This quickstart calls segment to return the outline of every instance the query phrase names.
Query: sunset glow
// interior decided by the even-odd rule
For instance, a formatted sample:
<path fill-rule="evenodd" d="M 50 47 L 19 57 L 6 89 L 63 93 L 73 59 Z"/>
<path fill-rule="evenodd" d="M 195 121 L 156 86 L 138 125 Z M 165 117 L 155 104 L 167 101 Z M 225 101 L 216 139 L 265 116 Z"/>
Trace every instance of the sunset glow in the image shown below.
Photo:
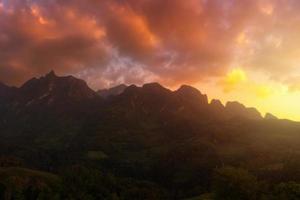
<path fill-rule="evenodd" d="M 300 121 L 300 22 L 300 1 L 290 0 L 227 0 L 223 1 L 217 0 L 156 0 L 92 1 L 88 4 L 82 0 L 66 1 L 0 0 L 0 81 L 10 85 L 19 86 L 33 76 L 39 76 L 53 69 L 60 75 L 71 74 L 83 79 L 94 89 L 106 88 L 123 83 L 140 85 L 146 82 L 159 82 L 167 87 L 174 89 L 183 84 L 193 85 L 213 99 L 221 99 L 223 103 L 234 100 L 239 101 L 248 106 L 256 107 L 262 114 L 269 112 L 281 118 L 287 118 Z"/>

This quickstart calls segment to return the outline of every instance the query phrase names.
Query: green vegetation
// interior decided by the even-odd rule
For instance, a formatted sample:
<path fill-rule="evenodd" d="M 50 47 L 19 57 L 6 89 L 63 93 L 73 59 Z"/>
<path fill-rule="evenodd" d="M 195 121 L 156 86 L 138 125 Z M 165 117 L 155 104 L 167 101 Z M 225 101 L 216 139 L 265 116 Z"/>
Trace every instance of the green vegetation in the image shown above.
<path fill-rule="evenodd" d="M 91 90 L 85 91 L 87 86 L 77 88 L 76 84 L 69 87 L 69 81 L 65 84 L 55 82 L 60 78 L 49 77 L 41 80 L 28 82 L 12 103 L 0 104 L 0 199 L 9 200 L 54 200 L 58 199 L 77 200 L 160 200 L 295 200 L 300 198 L 300 124 L 285 120 L 263 119 L 255 112 L 255 119 L 250 112 L 252 118 L 245 118 L 249 110 L 240 105 L 236 106 L 243 117 L 234 117 L 234 112 L 225 107 L 213 108 L 207 101 L 207 97 L 189 86 L 185 86 L 174 93 L 156 84 L 149 84 L 141 88 L 130 86 L 122 94 L 103 100 Z M 57 84 L 48 99 L 38 99 L 41 95 L 48 91 L 49 85 Z M 27 104 L 27 99 L 36 99 L 33 104 Z M 76 95 L 69 98 L 67 90 Z"/>

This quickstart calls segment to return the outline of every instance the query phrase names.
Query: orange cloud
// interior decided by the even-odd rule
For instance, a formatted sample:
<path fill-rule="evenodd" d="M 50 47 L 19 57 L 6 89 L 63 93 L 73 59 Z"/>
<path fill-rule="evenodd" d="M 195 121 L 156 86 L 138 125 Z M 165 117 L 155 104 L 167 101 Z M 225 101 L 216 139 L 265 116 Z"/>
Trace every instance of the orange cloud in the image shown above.
<path fill-rule="evenodd" d="M 259 0 L 259 5 L 258 5 L 261 12 L 266 15 L 272 15 L 274 11 L 274 6 L 272 2 L 273 1 L 267 0 L 261 0 L 260 2 Z"/>
<path fill-rule="evenodd" d="M 109 14 L 108 19 L 106 23 L 108 33 L 108 37 L 111 41 L 119 50 L 123 54 L 131 56 L 137 58 L 147 56 L 151 56 L 157 48 L 159 44 L 159 39 L 150 29 L 145 18 L 141 15 L 136 12 L 130 7 L 117 4 L 109 4 Z"/>
<path fill-rule="evenodd" d="M 102 63 L 106 54 L 103 42 L 105 35 L 105 29 L 97 23 L 97 21 L 91 16 L 83 15 L 82 13 L 74 12 L 74 18 L 67 18 L 65 13 L 72 8 L 65 8 L 55 5 L 50 9 L 39 4 L 28 5 L 16 2 L 16 4 L 11 4 L 9 8 L 4 6 L 4 12 L 0 13 L 0 24 L 1 28 L 0 33 L 0 79 L 5 82 L 12 84 L 20 84 L 30 77 L 45 73 L 51 69 L 54 69 L 60 73 L 72 73 L 84 69 L 88 66 L 98 65 Z"/>
<path fill-rule="evenodd" d="M 29 8 L 31 8 L 31 12 L 33 16 L 35 16 L 38 20 L 40 24 L 45 25 L 43 24 L 47 24 L 50 22 L 42 16 L 40 10 L 38 6 L 34 5 L 33 5 Z"/>
<path fill-rule="evenodd" d="M 0 3 L 0 80 L 12 84 L 19 84 L 30 77 L 44 73 L 52 68 L 61 73 L 70 73 L 77 74 L 93 82 L 98 82 L 100 88 L 102 83 L 108 82 L 112 84 L 121 80 L 142 82 L 147 76 L 171 86 L 185 82 L 191 84 L 218 77 L 224 77 L 228 70 L 228 66 L 243 66 L 244 71 L 263 71 L 267 76 L 280 81 L 281 74 L 293 74 L 299 60 L 298 36 L 300 31 L 297 19 L 300 4 L 291 0 L 286 1 L 250 0 L 237 1 L 233 0 L 211 0 L 207 1 L 195 0 L 133 0 L 121 1 L 117 0 L 87 1 L 80 0 L 66 1 L 59 0 L 29 1 L 14 0 Z M 132 75 L 128 73 L 132 68 L 139 72 Z M 92 80 L 92 77 L 98 77 L 101 81 Z M 233 85 L 227 81 L 227 85 Z"/>

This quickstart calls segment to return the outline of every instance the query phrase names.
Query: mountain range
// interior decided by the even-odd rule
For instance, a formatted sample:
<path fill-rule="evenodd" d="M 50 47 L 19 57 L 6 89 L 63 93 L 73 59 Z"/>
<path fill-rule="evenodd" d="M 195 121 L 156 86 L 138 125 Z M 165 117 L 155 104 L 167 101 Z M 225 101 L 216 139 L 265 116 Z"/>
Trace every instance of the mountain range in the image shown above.
<path fill-rule="evenodd" d="M 99 104 L 103 103 L 116 102 L 119 98 L 120 102 L 126 98 L 133 104 L 140 104 L 144 101 L 157 101 L 153 105 L 170 112 L 183 112 L 191 109 L 196 112 L 199 110 L 208 117 L 220 119 L 228 119 L 236 117 L 261 120 L 263 119 L 260 113 L 254 108 L 247 108 L 239 102 L 228 102 L 224 107 L 219 100 L 213 99 L 209 104 L 207 96 L 203 94 L 195 88 L 183 84 L 178 90 L 174 91 L 165 88 L 157 83 L 152 83 L 144 84 L 141 88 L 134 85 L 129 86 L 122 84 L 109 89 L 100 90 L 96 92 L 89 88 L 85 82 L 72 76 L 58 77 L 53 70 L 40 78 L 33 78 L 25 83 L 19 88 L 6 86 L 5 84 L 0 83 L 0 100 L 3 102 L 2 106 L 9 108 L 11 112 L 20 112 L 24 109 L 29 109 L 39 107 L 49 108 L 61 106 L 62 111 L 76 104 L 86 104 L 90 101 L 98 101 Z M 169 105 L 174 110 L 168 110 Z M 143 102 L 146 104 L 147 107 L 147 102 Z M 134 102 L 133 97 L 136 102 Z M 192 109 L 197 108 L 197 110 Z"/>
<path fill-rule="evenodd" d="M 0 177 L 6 177 L 8 181 L 13 176 L 6 170 L 24 170 L 20 180 L 32 180 L 33 174 L 38 173 L 33 180 L 37 180 L 52 188 L 40 173 L 50 173 L 61 181 L 65 180 L 65 170 L 78 174 L 78 166 L 113 176 L 115 181 L 112 186 L 106 182 L 101 190 L 106 196 L 99 197 L 93 196 L 89 199 L 111 199 L 113 194 L 121 199 L 182 199 L 213 193 L 214 174 L 217 167 L 228 166 L 239 167 L 250 171 L 259 179 L 264 180 L 272 186 L 282 182 L 299 181 L 298 167 L 290 168 L 291 163 L 297 166 L 300 149 L 300 123 L 287 120 L 281 120 L 270 114 L 264 117 L 254 108 L 248 108 L 238 102 L 227 102 L 225 106 L 218 100 L 208 101 L 207 96 L 195 88 L 185 85 L 174 91 L 168 89 L 157 83 L 148 83 L 140 87 L 135 85 L 121 85 L 108 89 L 96 91 L 89 88 L 85 81 L 70 76 L 60 77 L 52 71 L 42 77 L 29 80 L 20 87 L 10 87 L 0 83 Z M 73 194 L 89 195 L 101 189 L 87 189 L 80 180 L 66 196 Z M 77 181 L 71 181 L 62 186 L 68 188 Z M 5 189 L 8 185 L 0 180 L 0 196 L 2 184 Z M 130 192 L 131 197 L 125 198 L 123 192 Z M 142 194 L 148 198 L 138 198 Z M 5 167 L 1 172 L 1 166 Z M 24 186 L 25 191 L 29 188 Z M 38 170 L 33 172 L 27 170 Z"/>

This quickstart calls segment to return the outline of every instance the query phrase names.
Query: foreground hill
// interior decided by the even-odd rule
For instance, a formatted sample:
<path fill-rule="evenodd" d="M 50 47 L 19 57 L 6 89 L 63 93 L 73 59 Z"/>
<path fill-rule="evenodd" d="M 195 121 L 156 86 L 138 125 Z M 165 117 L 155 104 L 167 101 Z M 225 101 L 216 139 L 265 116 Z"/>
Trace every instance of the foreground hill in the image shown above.
<path fill-rule="evenodd" d="M 14 191 L 8 195 L 14 200 L 18 194 L 30 199 L 46 198 L 75 199 L 182 199 L 194 197 L 224 199 L 258 199 L 262 198 L 273 199 L 290 199 L 287 194 L 299 195 L 298 184 L 300 180 L 299 165 L 300 143 L 300 123 L 277 119 L 269 114 L 265 119 L 255 108 L 248 108 L 237 102 L 228 102 L 225 106 L 216 99 L 209 103 L 207 97 L 195 88 L 185 85 L 174 91 L 167 89 L 156 83 L 151 83 L 138 87 L 134 85 L 118 87 L 97 92 L 90 89 L 84 81 L 71 76 L 58 77 L 53 71 L 43 77 L 31 79 L 19 88 L 8 87 L 3 84 L 0 85 L 0 163 L 0 175 L 5 172 L 5 180 L 11 180 L 10 184 L 6 181 L 0 183 L 0 195 L 6 196 L 8 191 Z M 11 188 L 16 182 L 15 177 L 24 184 L 17 190 Z M 49 176 L 55 177 L 55 187 L 47 181 Z M 230 184 L 233 188 L 225 188 Z M 251 181 L 251 187 L 247 185 Z"/>

